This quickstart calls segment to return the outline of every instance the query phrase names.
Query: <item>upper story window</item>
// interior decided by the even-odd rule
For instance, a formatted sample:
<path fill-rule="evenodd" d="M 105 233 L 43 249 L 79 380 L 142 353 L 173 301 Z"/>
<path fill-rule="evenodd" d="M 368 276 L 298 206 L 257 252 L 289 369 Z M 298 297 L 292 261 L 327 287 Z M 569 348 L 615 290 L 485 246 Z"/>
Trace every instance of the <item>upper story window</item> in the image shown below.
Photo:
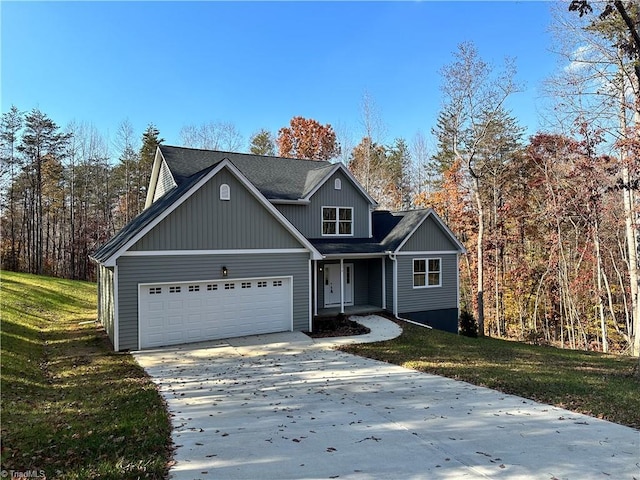
<path fill-rule="evenodd" d="M 441 286 L 441 258 L 429 258 L 427 259 L 413 259 L 413 284 L 414 288 L 435 287 Z"/>
<path fill-rule="evenodd" d="M 337 190 L 341 190 L 341 180 L 340 178 L 336 178 L 334 181 L 334 189 Z"/>
<path fill-rule="evenodd" d="M 353 207 L 322 207 L 322 235 L 353 235 Z"/>

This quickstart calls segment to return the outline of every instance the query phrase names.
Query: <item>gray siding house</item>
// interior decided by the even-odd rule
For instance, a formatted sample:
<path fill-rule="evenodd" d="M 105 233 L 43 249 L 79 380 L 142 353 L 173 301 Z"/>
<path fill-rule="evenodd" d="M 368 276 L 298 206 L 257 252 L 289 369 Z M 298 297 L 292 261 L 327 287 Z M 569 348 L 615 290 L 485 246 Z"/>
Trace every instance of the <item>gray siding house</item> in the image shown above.
<path fill-rule="evenodd" d="M 161 145 L 156 153 L 144 211 L 91 256 L 98 265 L 98 316 L 117 350 L 135 350 L 237 336 L 295 330 L 310 331 L 314 316 L 341 312 L 386 311 L 393 315 L 456 333 L 459 304 L 458 257 L 465 249 L 432 209 L 401 212 L 375 211 L 377 205 L 343 164 L 193 149 Z"/>

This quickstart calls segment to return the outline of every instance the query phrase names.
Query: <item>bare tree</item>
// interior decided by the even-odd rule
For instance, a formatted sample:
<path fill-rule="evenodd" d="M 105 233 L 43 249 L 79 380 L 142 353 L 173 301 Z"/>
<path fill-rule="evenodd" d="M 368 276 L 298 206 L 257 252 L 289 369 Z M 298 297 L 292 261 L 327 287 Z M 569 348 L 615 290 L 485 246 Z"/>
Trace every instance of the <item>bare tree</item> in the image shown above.
<path fill-rule="evenodd" d="M 484 248 L 485 210 L 481 194 L 481 180 L 485 172 L 485 166 L 479 153 L 481 149 L 491 148 L 487 141 L 491 129 L 504 111 L 506 100 L 520 89 L 515 82 L 516 69 L 513 60 L 506 59 L 504 68 L 496 73 L 492 67 L 481 59 L 475 46 L 469 42 L 461 43 L 454 55 L 454 61 L 441 70 L 443 80 L 442 89 L 444 96 L 445 109 L 452 117 L 455 137 L 453 142 L 455 157 L 461 160 L 472 180 L 474 197 L 477 211 L 478 236 L 477 241 L 477 273 L 476 312 L 480 335 L 484 335 Z"/>
<path fill-rule="evenodd" d="M 640 95 L 640 85 L 638 72 L 640 46 L 636 26 L 640 18 L 640 7 L 618 1 L 606 3 L 600 17 L 584 15 L 592 10 L 589 2 L 572 1 L 569 9 L 581 12 L 579 17 L 562 9 L 555 9 L 553 27 L 556 51 L 564 62 L 564 68 L 547 82 L 547 95 L 553 100 L 552 107 L 555 114 L 561 116 L 561 124 L 571 133 L 588 126 L 592 132 L 602 132 L 608 141 L 604 145 L 605 152 L 618 159 L 619 189 L 621 193 L 624 215 L 626 251 L 632 321 L 632 327 L 627 333 L 633 355 L 640 355 L 640 295 L 637 251 L 638 247 L 636 212 L 638 208 L 638 199 L 636 193 L 637 157 L 632 146 L 640 141 L 638 134 Z"/>
<path fill-rule="evenodd" d="M 230 151 L 232 152 L 241 150 L 244 143 L 244 139 L 233 123 L 227 122 L 211 122 L 199 125 L 187 125 L 181 128 L 180 133 L 181 140 L 184 146 L 195 148 Z"/>

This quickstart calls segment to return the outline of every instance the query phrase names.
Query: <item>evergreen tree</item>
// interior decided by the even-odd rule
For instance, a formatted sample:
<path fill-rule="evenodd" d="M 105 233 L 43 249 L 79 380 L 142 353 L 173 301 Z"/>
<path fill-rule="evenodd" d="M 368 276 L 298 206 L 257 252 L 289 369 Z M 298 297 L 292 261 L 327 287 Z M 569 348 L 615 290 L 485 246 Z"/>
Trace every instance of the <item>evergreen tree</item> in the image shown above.
<path fill-rule="evenodd" d="M 412 207 L 412 200 L 410 180 L 411 154 L 407 142 L 402 137 L 395 140 L 394 144 L 387 149 L 387 166 L 389 173 L 390 179 L 394 188 L 394 192 L 395 210 L 406 210 Z"/>
<path fill-rule="evenodd" d="M 257 155 L 262 155 L 273 156 L 276 154 L 275 143 L 272 133 L 265 129 L 261 129 L 261 130 L 253 134 L 250 139 L 250 153 Z"/>
<path fill-rule="evenodd" d="M 138 199 L 137 211 L 136 214 L 143 210 L 145 204 L 147 191 L 151 175 L 152 168 L 157 148 L 165 140 L 159 137 L 160 133 L 153 123 L 150 123 L 142 136 L 142 145 L 140 151 L 138 163 L 138 183 L 137 187 Z"/>
<path fill-rule="evenodd" d="M 24 133 L 18 149 L 25 158 L 25 171 L 30 180 L 33 191 L 32 199 L 29 242 L 30 246 L 29 269 L 32 273 L 42 274 L 44 249 L 43 228 L 44 213 L 43 206 L 43 168 L 47 162 L 58 161 L 64 156 L 64 149 L 71 135 L 61 133 L 58 126 L 45 114 L 35 109 L 26 115 Z"/>
<path fill-rule="evenodd" d="M 4 201 L 2 205 L 2 209 L 8 212 L 9 232 L 9 240 L 10 242 L 9 253 L 2 252 L 3 256 L 3 264 L 10 270 L 16 271 L 18 268 L 18 253 L 16 247 L 16 228 L 17 224 L 16 211 L 16 199 L 15 184 L 19 167 L 19 159 L 16 154 L 16 149 L 19 133 L 22 128 L 23 120 L 23 114 L 13 105 L 9 112 L 3 113 L 0 125 L 0 150 L 2 170 L 2 188 Z"/>

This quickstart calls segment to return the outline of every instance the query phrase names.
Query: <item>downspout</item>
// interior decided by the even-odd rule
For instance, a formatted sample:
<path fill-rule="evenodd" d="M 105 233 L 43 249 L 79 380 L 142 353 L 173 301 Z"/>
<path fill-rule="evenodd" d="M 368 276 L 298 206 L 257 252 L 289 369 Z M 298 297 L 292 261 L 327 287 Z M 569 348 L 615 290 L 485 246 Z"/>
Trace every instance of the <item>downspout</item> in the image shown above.
<path fill-rule="evenodd" d="M 120 350 L 119 327 L 119 291 L 118 284 L 119 280 L 117 260 L 114 266 L 113 281 L 113 297 L 114 301 L 113 310 L 114 340 L 113 339 L 114 349 L 116 352 Z M 138 336 L 139 338 L 139 313 L 138 315 Z M 138 338 L 138 347 L 140 340 Z"/>

